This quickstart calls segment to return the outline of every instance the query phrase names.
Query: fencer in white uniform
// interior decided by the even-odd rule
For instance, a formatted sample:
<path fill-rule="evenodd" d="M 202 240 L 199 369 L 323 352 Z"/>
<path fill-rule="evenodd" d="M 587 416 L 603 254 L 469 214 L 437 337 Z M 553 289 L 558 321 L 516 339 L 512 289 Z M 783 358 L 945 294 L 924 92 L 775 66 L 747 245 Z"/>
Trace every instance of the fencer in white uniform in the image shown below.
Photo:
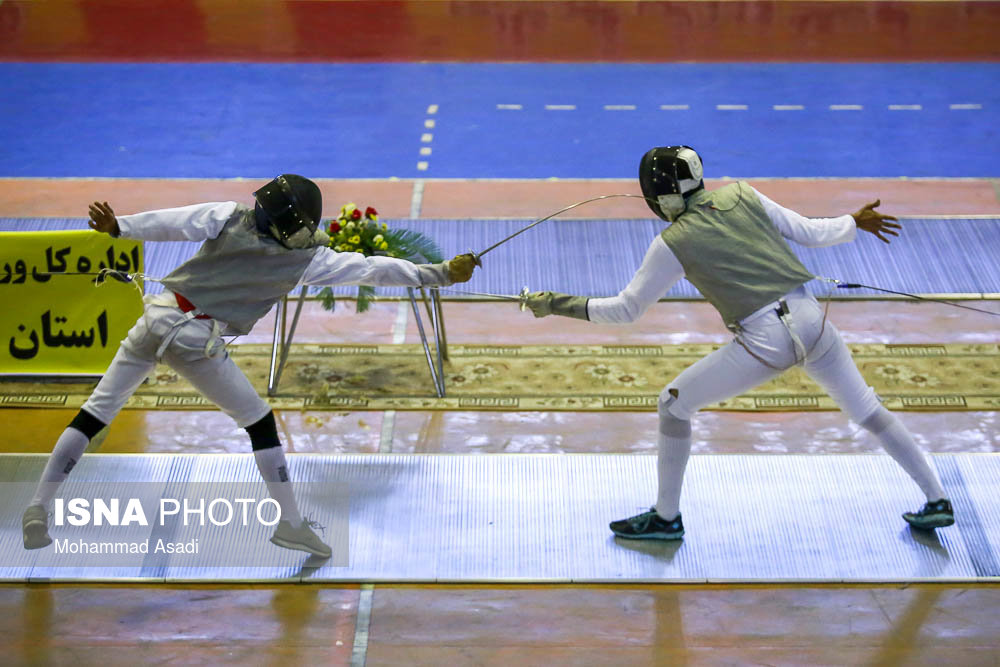
<path fill-rule="evenodd" d="M 273 499 L 280 504 L 282 516 L 271 541 L 280 546 L 328 558 L 331 549 L 311 530 L 316 524 L 299 514 L 272 410 L 231 359 L 220 336 L 247 334 L 280 298 L 298 285 L 440 286 L 469 280 L 475 267 L 472 255 L 461 255 L 440 264 L 417 264 L 395 258 L 336 252 L 325 246 L 329 239 L 318 226 L 322 209 L 321 191 L 310 179 L 284 173 L 254 193 L 256 203 L 253 209 L 235 202 L 215 202 L 116 217 L 108 203 L 95 202 L 90 208 L 90 228 L 116 236 L 153 241 L 204 241 L 197 253 L 163 280 L 164 293 L 145 297 L 144 312 L 123 341 L 113 361 L 88 400 L 58 440 L 22 522 L 25 549 L 41 548 L 50 544 L 46 513 L 59 488 L 96 433 L 109 424 L 159 361 L 167 363 L 248 432 L 258 468 Z"/>
<path fill-rule="evenodd" d="M 632 280 L 616 297 L 592 298 L 542 291 L 528 295 L 527 304 L 537 317 L 554 314 L 604 323 L 633 323 L 684 276 L 715 306 L 735 338 L 688 368 L 664 388 L 658 400 L 658 498 L 650 511 L 609 524 L 619 537 L 643 539 L 679 539 L 685 533 L 680 511 L 681 486 L 691 447 L 691 420 L 700 408 L 742 393 L 800 364 L 850 418 L 872 433 L 922 490 L 928 502 L 918 511 L 903 513 L 903 518 L 916 528 L 929 529 L 953 524 L 953 511 L 938 476 L 906 428 L 883 405 L 857 369 L 836 327 L 826 319 L 825 311 L 803 286 L 815 277 L 799 262 L 784 238 L 812 248 L 853 241 L 859 228 L 889 243 L 888 235 L 898 235 L 895 218 L 876 212 L 877 201 L 852 214 L 831 218 L 806 218 L 775 203 L 743 181 L 712 191 L 704 190 L 701 159 L 691 147 L 675 146 L 650 149 L 640 163 L 640 185 L 652 211 L 671 224 L 653 240 Z"/>

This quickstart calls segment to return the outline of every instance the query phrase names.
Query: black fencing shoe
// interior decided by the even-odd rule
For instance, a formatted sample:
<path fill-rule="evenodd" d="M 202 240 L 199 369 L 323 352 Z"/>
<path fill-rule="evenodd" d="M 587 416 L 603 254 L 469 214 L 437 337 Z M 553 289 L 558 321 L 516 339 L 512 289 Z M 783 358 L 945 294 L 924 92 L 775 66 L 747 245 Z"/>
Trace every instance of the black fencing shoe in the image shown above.
<path fill-rule="evenodd" d="M 48 533 L 48 513 L 43 505 L 31 505 L 23 512 L 22 524 L 24 548 L 29 550 L 43 548 L 52 543 L 52 539 Z"/>
<path fill-rule="evenodd" d="M 665 520 L 657 514 L 654 507 L 648 511 L 626 519 L 611 522 L 609 526 L 612 532 L 619 537 L 633 539 L 677 540 L 683 538 L 684 530 L 680 512 L 673 520 Z"/>
<path fill-rule="evenodd" d="M 323 558 L 329 558 L 332 552 L 329 546 L 322 541 L 312 529 L 317 528 L 324 529 L 317 522 L 304 518 L 302 523 L 294 529 L 289 522 L 285 520 L 280 521 L 277 528 L 270 541 L 276 545 L 286 548 L 304 551 Z"/>
<path fill-rule="evenodd" d="M 926 530 L 953 525 L 954 521 L 953 507 L 948 499 L 940 499 L 935 501 L 926 503 L 920 511 L 903 513 L 902 517 L 913 527 Z"/>

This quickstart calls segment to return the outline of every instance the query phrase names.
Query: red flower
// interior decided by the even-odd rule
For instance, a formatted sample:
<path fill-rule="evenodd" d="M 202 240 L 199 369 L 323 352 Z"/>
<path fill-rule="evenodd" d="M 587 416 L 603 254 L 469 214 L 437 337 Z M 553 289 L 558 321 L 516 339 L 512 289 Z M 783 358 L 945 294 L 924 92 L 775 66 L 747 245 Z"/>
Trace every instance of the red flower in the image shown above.
<path fill-rule="evenodd" d="M 341 228 L 338 222 L 334 221 L 330 223 L 330 234 L 334 234 L 340 231 Z"/>
<path fill-rule="evenodd" d="M 368 208 L 367 206 L 365 213 L 365 217 L 370 218 L 374 216 L 377 216 L 377 212 L 374 208 L 369 206 Z"/>
<path fill-rule="evenodd" d="M 360 210 L 355 208 L 352 212 L 351 217 L 352 220 L 357 220 L 361 218 L 362 214 Z"/>

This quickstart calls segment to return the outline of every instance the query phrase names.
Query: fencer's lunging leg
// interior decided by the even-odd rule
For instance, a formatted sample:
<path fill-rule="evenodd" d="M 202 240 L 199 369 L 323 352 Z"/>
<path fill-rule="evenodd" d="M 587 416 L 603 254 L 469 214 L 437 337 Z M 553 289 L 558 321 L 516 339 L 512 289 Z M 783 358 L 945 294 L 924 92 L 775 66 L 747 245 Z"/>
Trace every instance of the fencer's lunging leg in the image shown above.
<path fill-rule="evenodd" d="M 26 508 L 22 517 L 23 542 L 25 549 L 41 549 L 52 543 L 52 539 L 48 533 L 48 513 L 49 507 L 62 484 L 80 459 L 92 438 L 104 428 L 106 424 L 82 408 L 60 436 L 53 451 L 48 460 L 30 505 Z"/>
<path fill-rule="evenodd" d="M 740 344 L 729 343 L 684 370 L 660 395 L 658 403 L 659 426 L 658 439 L 658 498 L 656 508 L 658 515 L 669 521 L 678 515 L 682 483 L 691 448 L 691 417 L 704 406 L 739 394 L 758 385 L 780 373 L 753 358 Z"/>
<path fill-rule="evenodd" d="M 246 427 L 252 443 L 256 463 L 271 496 L 280 505 L 282 515 L 281 520 L 271 538 L 271 542 L 281 547 L 305 551 L 323 558 L 329 558 L 333 551 L 311 529 L 319 523 L 302 518 L 296 502 L 284 454 L 277 433 L 273 412 L 269 411 L 262 419 Z"/>
<path fill-rule="evenodd" d="M 874 435 L 894 460 L 903 468 L 922 490 L 929 502 L 945 498 L 945 493 L 938 476 L 929 463 L 925 455 L 906 428 L 897 417 L 884 407 L 881 406 L 869 417 L 859 424 Z"/>
<path fill-rule="evenodd" d="M 149 332 L 145 314 L 134 325 L 116 353 L 108 369 L 82 408 L 60 436 L 46 465 L 31 505 L 47 508 L 72 469 L 80 459 L 91 439 L 111 422 L 155 365 L 149 347 L 156 344 Z"/>
<path fill-rule="evenodd" d="M 658 403 L 659 424 L 658 441 L 658 495 L 656 508 L 630 518 L 612 522 L 608 525 L 616 536 L 633 539 L 680 539 L 684 532 L 679 510 L 679 505 L 682 483 L 691 448 L 691 417 L 705 406 L 741 393 L 777 375 L 779 371 L 761 363 L 739 344 L 732 342 L 708 355 L 686 369 L 661 392 Z"/>
<path fill-rule="evenodd" d="M 691 448 L 691 420 L 680 419 L 672 415 L 669 411 L 670 406 L 676 398 L 676 388 L 664 393 L 669 397 L 664 401 L 662 395 L 658 405 L 659 424 L 657 469 L 658 473 L 658 494 L 656 506 L 657 513 L 666 520 L 673 520 L 679 513 L 679 503 L 683 479 Z"/>
<path fill-rule="evenodd" d="M 928 501 L 934 501 L 945 497 L 939 477 L 915 441 L 899 420 L 880 403 L 872 388 L 866 382 L 854 362 L 847 347 L 836 328 L 828 322 L 823 336 L 817 345 L 818 353 L 810 358 L 805 367 L 808 373 L 835 401 L 848 416 L 877 437 L 887 452 L 917 484 L 927 497 Z"/>
<path fill-rule="evenodd" d="M 30 505 L 40 505 L 48 509 L 60 486 L 80 459 L 91 439 L 106 425 L 85 410 L 81 409 L 60 436 L 47 462 Z"/>
<path fill-rule="evenodd" d="M 269 494 L 281 507 L 282 519 L 288 521 L 294 529 L 301 525 L 302 519 L 295 499 L 286 461 L 278 436 L 273 412 L 268 412 L 266 416 L 257 422 L 246 427 L 251 440 L 255 461 L 268 489 Z"/>

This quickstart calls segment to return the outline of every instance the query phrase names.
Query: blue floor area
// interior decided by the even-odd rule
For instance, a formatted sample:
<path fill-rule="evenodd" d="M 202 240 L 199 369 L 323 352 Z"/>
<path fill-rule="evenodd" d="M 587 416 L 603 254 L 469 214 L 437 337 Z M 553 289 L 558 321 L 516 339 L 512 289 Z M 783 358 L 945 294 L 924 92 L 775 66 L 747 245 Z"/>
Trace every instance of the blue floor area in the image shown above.
<path fill-rule="evenodd" d="M 703 153 L 708 177 L 1000 177 L 1000 64 L 320 64 L 101 64 L 1 63 L 0 72 L 0 177 L 48 177 L 269 178 L 280 172 L 295 172 L 319 178 L 634 178 L 640 156 L 651 146 L 685 142 Z"/>
<path fill-rule="evenodd" d="M 1000 219 L 905 219 L 903 235 L 889 246 L 866 234 L 852 243 L 824 248 L 806 248 L 792 243 L 793 250 L 816 275 L 917 294 L 966 294 L 975 296 L 1000 293 L 1000 265 L 996 260 L 996 248 L 1000 247 Z M 663 227 L 655 220 L 552 220 L 538 226 L 486 255 L 483 270 L 478 270 L 471 281 L 454 289 L 514 295 L 527 285 L 531 290 L 551 290 L 590 296 L 613 296 L 626 286 L 638 268 L 649 244 Z M 436 241 L 446 256 L 485 248 L 526 225 L 526 220 L 406 220 L 385 220 L 393 228 L 417 229 Z M 196 251 L 200 243 L 145 243 L 145 274 L 163 278 Z M 30 231 L 86 228 L 85 219 L 0 218 L 0 231 Z M 693 286 L 684 279 L 664 295 L 668 298 L 701 298 Z M 881 294 L 869 289 L 835 290 L 831 296 L 840 297 Z M 814 280 L 807 288 L 819 297 L 830 294 L 830 284 Z M 385 296 L 404 296 L 403 288 L 379 288 L 378 293 Z M 335 288 L 336 294 L 354 295 L 356 288 Z M 444 292 L 444 299 L 466 298 L 454 292 Z M 158 293 L 161 286 L 149 282 L 147 292 Z"/>

